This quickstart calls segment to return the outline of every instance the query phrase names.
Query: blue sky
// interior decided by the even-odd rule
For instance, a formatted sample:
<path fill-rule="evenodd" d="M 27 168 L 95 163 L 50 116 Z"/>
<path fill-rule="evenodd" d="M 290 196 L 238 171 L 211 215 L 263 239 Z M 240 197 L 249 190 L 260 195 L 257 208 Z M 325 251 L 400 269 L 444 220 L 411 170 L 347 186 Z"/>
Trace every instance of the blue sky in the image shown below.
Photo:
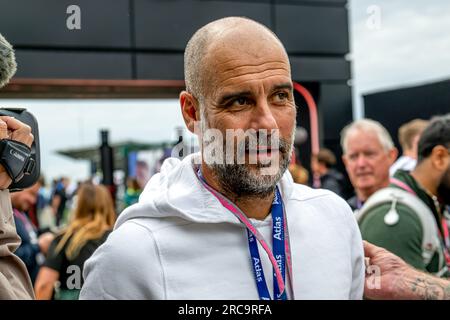
<path fill-rule="evenodd" d="M 350 0 L 349 5 L 351 52 L 348 57 L 352 62 L 354 116 L 362 117 L 360 94 L 441 79 L 450 78 L 450 0 Z M 48 178 L 66 175 L 76 179 L 87 178 L 89 170 L 88 163 L 81 161 L 73 161 L 55 154 L 55 150 L 99 144 L 99 129 L 109 129 L 111 140 L 115 142 L 132 139 L 138 141 L 152 141 L 171 140 L 175 138 L 175 127 L 184 125 L 177 100 L 0 100 L 0 106 L 27 107 L 39 121 L 41 141 L 42 171 Z M 379 25 L 375 29 L 368 21 L 373 18 L 373 11 L 367 11 L 374 6 L 379 12 Z"/>

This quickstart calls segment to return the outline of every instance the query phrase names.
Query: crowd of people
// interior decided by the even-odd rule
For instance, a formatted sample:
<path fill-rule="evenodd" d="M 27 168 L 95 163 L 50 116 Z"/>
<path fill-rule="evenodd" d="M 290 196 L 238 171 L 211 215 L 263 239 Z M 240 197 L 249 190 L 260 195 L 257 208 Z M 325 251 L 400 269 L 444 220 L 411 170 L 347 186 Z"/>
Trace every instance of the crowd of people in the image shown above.
<path fill-rule="evenodd" d="M 90 181 L 80 183 L 70 197 L 74 203 L 66 208 L 67 199 L 66 188 L 68 184 L 66 177 L 54 183 L 55 188 L 50 199 L 40 198 L 39 190 L 44 187 L 42 179 L 29 188 L 11 194 L 11 201 L 15 226 L 17 233 L 21 239 L 20 246 L 15 250 L 15 255 L 23 261 L 30 277 L 31 282 L 34 286 L 37 299 L 58 299 L 77 298 L 82 284 L 82 273 L 84 263 L 105 240 L 112 229 L 116 218 L 116 212 L 112 196 L 108 189 L 104 186 L 94 184 Z M 42 228 L 38 222 L 43 220 L 41 216 L 45 211 L 45 209 L 49 209 L 53 219 L 52 227 L 47 226 Z M 74 267 L 78 268 L 77 280 L 74 287 L 67 289 L 68 273 Z M 33 222 L 30 216 L 30 212 L 37 212 L 37 223 Z M 47 204 L 42 210 L 36 210 L 40 200 Z M 62 221 L 66 211 L 68 216 Z"/>
<path fill-rule="evenodd" d="M 164 161 L 159 172 L 143 182 L 136 177 L 129 177 L 125 193 L 126 209 L 118 215 L 109 189 L 91 182 L 83 182 L 72 192 L 68 192 L 69 178 L 55 181 L 49 200 L 41 191 L 43 179 L 31 187 L 11 194 L 13 224 L 7 222 L 9 209 L 4 206 L 5 191 L 0 191 L 4 228 L 15 241 L 0 256 L 1 287 L 0 297 L 50 299 L 272 299 L 450 299 L 450 247 L 448 206 L 450 202 L 450 114 L 427 119 L 414 119 L 401 126 L 398 133 L 402 151 L 400 158 L 389 133 L 379 122 L 368 119 L 355 120 L 341 131 L 342 159 L 346 172 L 336 170 L 337 158 L 325 147 L 311 157 L 311 174 L 292 160 L 296 113 L 288 56 L 281 42 L 268 28 L 250 19 L 231 17 L 215 21 L 199 29 L 188 42 L 185 53 L 185 73 L 186 89 L 180 95 L 182 114 L 188 130 L 198 134 L 203 153 L 190 154 L 183 159 L 169 158 Z M 255 151 L 245 138 L 234 137 L 247 157 L 256 156 L 257 163 L 218 163 L 217 152 L 228 149 L 217 138 L 206 141 L 211 129 L 223 134 L 229 130 L 255 130 L 259 139 Z M 39 214 L 50 208 L 56 228 L 39 228 Z M 276 130 L 279 138 L 261 143 L 261 130 Z M 346 200 L 345 173 L 353 186 L 354 196 Z M 7 188 L 9 181 L 0 180 L 2 190 Z M 30 142 L 27 133 L 17 137 Z M 7 239 L 0 233 L 0 247 Z M 20 235 L 21 245 L 12 235 Z M 234 43 L 247 43 L 244 49 Z"/>

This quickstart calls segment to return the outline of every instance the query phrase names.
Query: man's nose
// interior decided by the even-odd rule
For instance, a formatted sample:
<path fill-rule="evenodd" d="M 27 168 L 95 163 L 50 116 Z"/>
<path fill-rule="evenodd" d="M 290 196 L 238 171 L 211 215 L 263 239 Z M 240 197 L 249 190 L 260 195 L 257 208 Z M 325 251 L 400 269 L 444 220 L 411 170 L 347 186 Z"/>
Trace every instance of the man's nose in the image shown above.
<path fill-rule="evenodd" d="M 365 154 L 359 154 L 357 157 L 356 162 L 356 166 L 359 167 L 363 167 L 367 165 L 367 158 L 363 155 Z"/>
<path fill-rule="evenodd" d="M 278 125 L 273 113 L 273 111 L 268 103 L 265 99 L 258 102 L 257 106 L 252 114 L 251 123 L 249 128 L 257 130 L 265 129 L 267 130 L 278 129 Z"/>

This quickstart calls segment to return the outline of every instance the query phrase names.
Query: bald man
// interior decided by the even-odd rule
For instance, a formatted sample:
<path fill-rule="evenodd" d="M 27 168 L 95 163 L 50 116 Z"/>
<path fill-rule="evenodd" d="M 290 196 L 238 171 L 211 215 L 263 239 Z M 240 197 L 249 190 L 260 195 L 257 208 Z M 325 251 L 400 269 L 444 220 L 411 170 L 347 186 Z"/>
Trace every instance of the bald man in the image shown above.
<path fill-rule="evenodd" d="M 229 17 L 212 22 L 198 30 L 188 42 L 185 52 L 185 72 L 186 90 L 180 93 L 181 111 L 188 130 L 198 135 L 201 152 L 179 160 L 171 157 L 165 161 L 160 172 L 149 181 L 137 204 L 126 209 L 119 217 L 113 233 L 84 266 L 85 283 L 81 293 L 81 299 L 259 299 L 263 300 L 308 299 L 362 299 L 364 284 L 364 270 L 362 242 L 356 222 L 348 205 L 331 191 L 313 189 L 293 183 L 292 178 L 286 170 L 289 164 L 296 124 L 296 111 L 288 56 L 279 39 L 265 26 L 245 18 Z"/>

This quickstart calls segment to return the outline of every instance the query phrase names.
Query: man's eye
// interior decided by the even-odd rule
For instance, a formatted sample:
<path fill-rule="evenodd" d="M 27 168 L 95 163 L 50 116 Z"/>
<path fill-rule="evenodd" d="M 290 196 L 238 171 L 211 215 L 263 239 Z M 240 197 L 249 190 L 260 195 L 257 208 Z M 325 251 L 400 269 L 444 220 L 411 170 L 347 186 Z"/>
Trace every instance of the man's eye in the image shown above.
<path fill-rule="evenodd" d="M 235 99 L 232 103 L 233 106 L 243 106 L 248 104 L 248 99 L 244 97 L 239 98 Z"/>
<path fill-rule="evenodd" d="M 288 93 L 284 92 L 279 92 L 275 94 L 275 101 L 278 102 L 285 102 L 289 97 Z"/>

